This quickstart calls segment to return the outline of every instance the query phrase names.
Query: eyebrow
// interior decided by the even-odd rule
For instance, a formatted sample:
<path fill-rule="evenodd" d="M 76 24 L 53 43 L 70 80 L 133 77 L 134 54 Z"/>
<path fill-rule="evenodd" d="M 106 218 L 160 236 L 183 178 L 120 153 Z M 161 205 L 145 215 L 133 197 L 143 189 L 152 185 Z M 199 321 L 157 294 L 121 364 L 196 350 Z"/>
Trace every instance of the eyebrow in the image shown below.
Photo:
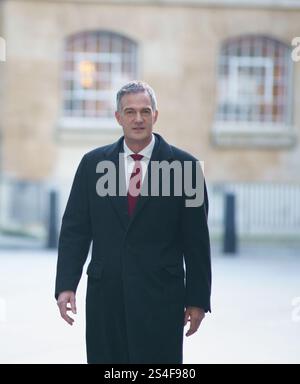
<path fill-rule="evenodd" d="M 126 107 L 125 106 L 124 111 L 129 110 L 137 110 L 135 108 L 131 107 Z M 147 110 L 151 111 L 151 108 L 149 107 L 144 107 L 139 110 Z"/>

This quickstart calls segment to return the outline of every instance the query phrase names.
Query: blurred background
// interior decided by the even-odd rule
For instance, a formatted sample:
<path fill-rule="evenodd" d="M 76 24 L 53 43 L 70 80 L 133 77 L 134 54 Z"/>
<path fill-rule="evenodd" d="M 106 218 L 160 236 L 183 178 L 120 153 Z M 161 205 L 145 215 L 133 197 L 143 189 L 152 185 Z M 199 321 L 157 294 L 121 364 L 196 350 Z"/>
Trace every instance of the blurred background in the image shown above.
<path fill-rule="evenodd" d="M 0 332 L 3 342 L 0 346 L 0 362 L 85 363 L 84 318 L 79 314 L 76 329 L 69 329 L 60 318 L 54 300 L 54 287 L 57 239 L 63 212 L 77 165 L 87 151 L 116 141 L 123 133 L 114 118 L 116 92 L 124 83 L 138 78 L 149 83 L 156 92 L 160 115 L 154 130 L 172 144 L 188 151 L 203 161 L 210 201 L 209 224 L 211 236 L 214 279 L 212 315 L 208 315 L 197 334 L 185 340 L 185 363 L 236 363 L 300 363 L 300 178 L 300 37 L 300 1 L 266 0 L 109 0 L 0 0 L 0 153 Z M 77 293 L 82 313 L 84 305 L 85 283 L 84 278 Z"/>

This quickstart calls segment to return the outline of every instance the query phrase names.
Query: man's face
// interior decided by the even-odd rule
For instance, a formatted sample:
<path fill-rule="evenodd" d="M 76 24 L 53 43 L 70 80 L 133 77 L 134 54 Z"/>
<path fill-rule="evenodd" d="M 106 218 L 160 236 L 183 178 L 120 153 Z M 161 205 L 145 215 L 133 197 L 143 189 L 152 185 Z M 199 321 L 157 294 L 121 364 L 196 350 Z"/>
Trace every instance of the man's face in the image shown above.
<path fill-rule="evenodd" d="M 115 114 L 116 119 L 123 128 L 125 138 L 132 143 L 142 143 L 150 141 L 153 126 L 157 120 L 158 112 L 152 109 L 150 97 L 147 92 L 143 92 L 124 95 L 121 100 L 121 111 L 116 111 Z"/>

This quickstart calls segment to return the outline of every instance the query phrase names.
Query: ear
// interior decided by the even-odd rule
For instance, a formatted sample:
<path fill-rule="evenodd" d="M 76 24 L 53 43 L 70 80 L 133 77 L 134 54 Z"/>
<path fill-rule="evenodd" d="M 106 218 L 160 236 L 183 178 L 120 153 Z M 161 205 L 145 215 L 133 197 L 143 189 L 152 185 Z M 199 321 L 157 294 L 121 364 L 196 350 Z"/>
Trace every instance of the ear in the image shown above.
<path fill-rule="evenodd" d="M 115 112 L 115 117 L 119 124 L 121 125 L 121 117 L 120 112 L 116 111 Z"/>
<path fill-rule="evenodd" d="M 158 116 L 158 111 L 157 109 L 154 113 L 153 124 L 155 124 L 157 120 Z"/>

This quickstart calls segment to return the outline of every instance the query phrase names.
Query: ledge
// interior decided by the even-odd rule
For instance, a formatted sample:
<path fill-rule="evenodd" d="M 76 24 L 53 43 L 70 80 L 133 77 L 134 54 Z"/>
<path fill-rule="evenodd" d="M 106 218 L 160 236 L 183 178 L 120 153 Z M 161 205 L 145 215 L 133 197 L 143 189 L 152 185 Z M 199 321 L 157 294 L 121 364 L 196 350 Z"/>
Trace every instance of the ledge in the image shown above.
<path fill-rule="evenodd" d="M 215 122 L 212 131 L 212 142 L 217 146 L 231 148 L 229 147 L 252 148 L 280 149 L 291 148 L 296 145 L 297 141 L 296 129 L 292 126 L 284 125 L 277 125 L 266 123 L 267 124 L 259 123 L 248 123 L 226 122 Z"/>
<path fill-rule="evenodd" d="M 36 2 L 43 3 L 41 2 L 56 3 L 70 3 L 114 5 L 151 6 L 180 6 L 187 7 L 191 6 L 206 7 L 241 8 L 253 8 L 259 9 L 263 8 L 276 9 L 300 9 L 300 0 L 12 0 L 10 1 L 23 2 Z"/>
<path fill-rule="evenodd" d="M 75 142 L 82 141 L 84 142 L 97 140 L 101 137 L 109 135 L 114 136 L 119 136 L 123 134 L 122 128 L 118 125 L 115 119 L 93 119 L 71 118 L 63 118 L 58 121 L 56 132 L 56 138 L 60 141 L 77 141 Z"/>

